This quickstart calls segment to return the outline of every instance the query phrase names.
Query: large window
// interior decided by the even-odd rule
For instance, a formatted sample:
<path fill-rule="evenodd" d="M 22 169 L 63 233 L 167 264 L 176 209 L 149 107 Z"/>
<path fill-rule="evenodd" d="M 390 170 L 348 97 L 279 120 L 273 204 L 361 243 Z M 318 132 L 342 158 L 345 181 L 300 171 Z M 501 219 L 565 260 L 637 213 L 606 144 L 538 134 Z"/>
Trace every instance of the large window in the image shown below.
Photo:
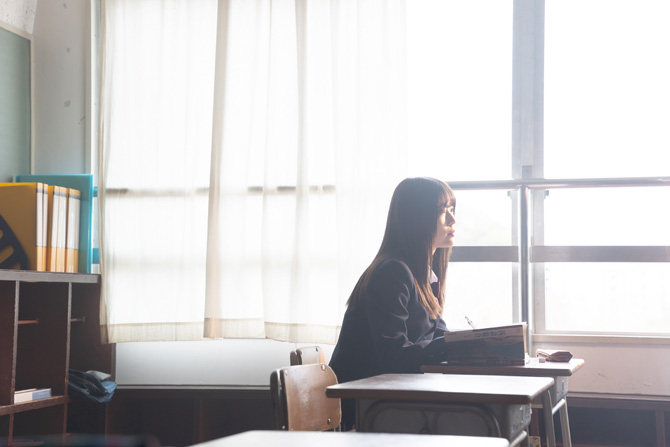
<path fill-rule="evenodd" d="M 124 313 L 119 332 L 154 327 L 159 339 L 200 337 L 205 294 L 213 289 L 236 299 L 219 303 L 209 320 L 225 329 L 231 306 L 238 326 L 259 323 L 259 336 L 301 332 L 307 322 L 332 339 L 351 288 L 379 245 L 391 190 L 402 176 L 433 176 L 450 182 L 457 193 L 457 242 L 448 274 L 445 319 L 451 329 L 467 328 L 465 315 L 482 326 L 528 320 L 536 333 L 670 335 L 663 318 L 670 302 L 670 221 L 663 209 L 670 198 L 670 132 L 670 61 L 665 55 L 670 45 L 670 7 L 666 0 L 477 0 L 462 2 L 439 0 L 385 0 L 357 3 L 275 2 L 272 7 L 262 2 L 152 2 L 109 0 L 106 4 L 108 38 L 116 25 L 115 42 L 106 42 L 108 55 L 115 54 L 114 93 L 102 98 L 117 110 L 114 124 L 103 129 L 106 145 L 107 219 L 116 219 L 117 240 L 106 240 L 116 257 L 113 304 L 108 307 L 110 318 Z M 139 287 L 161 311 L 137 312 L 135 296 Z M 171 256 L 174 246 L 191 247 L 191 256 Z M 141 225 L 124 221 L 120 209 L 127 215 L 143 216 Z M 166 326 L 163 311 L 179 316 Z M 208 180 L 219 169 L 219 184 Z M 162 4 L 165 15 L 152 11 Z"/>
<path fill-rule="evenodd" d="M 460 2 L 437 0 L 406 1 L 407 16 L 408 164 L 409 175 L 428 175 L 451 182 L 469 180 L 512 179 L 511 121 L 512 115 L 513 6 L 511 1 L 487 0 Z M 448 326 L 454 329 L 467 327 L 465 316 L 481 325 L 509 323 L 514 320 L 515 308 L 514 262 L 453 262 L 450 266 L 446 287 L 447 301 L 444 315 Z M 505 190 L 483 191 L 459 190 L 457 194 L 457 243 L 459 247 L 512 246 L 512 200 Z"/>
<path fill-rule="evenodd" d="M 670 198 L 670 186 L 653 186 L 664 182 L 636 182 L 636 177 L 669 176 L 670 134 L 666 129 L 670 118 L 670 60 L 665 56 L 670 45 L 670 4 L 663 0 L 644 0 L 639 2 L 594 0 L 582 1 L 546 0 L 544 33 L 544 173 L 546 178 L 611 178 L 592 182 L 596 187 L 547 190 L 542 200 L 541 228 L 536 225 L 535 231 L 544 245 L 557 247 L 548 258 L 555 262 L 538 263 L 536 283 L 540 293 L 535 299 L 540 303 L 536 328 L 545 332 L 578 332 L 666 334 L 670 331 L 660 315 L 667 315 L 670 292 L 670 258 L 668 228 L 670 217 L 664 209 Z"/>
<path fill-rule="evenodd" d="M 464 180 L 509 179 L 511 175 L 512 67 L 513 7 L 512 1 L 482 0 L 462 2 L 438 0 L 412 0 L 406 2 L 407 18 L 407 78 L 408 100 L 407 108 L 409 159 L 409 175 L 427 175 L 451 181 Z"/>
<path fill-rule="evenodd" d="M 670 3 L 664 0 L 627 1 L 623 0 L 547 0 L 545 16 L 544 122 L 545 174 L 547 178 L 632 177 L 668 175 L 670 136 L 667 124 L 670 120 L 670 61 L 667 55 L 670 43 Z"/>
<path fill-rule="evenodd" d="M 668 334 L 663 318 L 670 298 L 670 242 L 667 230 L 670 218 L 662 205 L 670 200 L 669 178 L 641 178 L 668 175 L 670 139 L 666 123 L 670 121 L 670 63 L 664 55 L 670 45 L 670 30 L 664 25 L 670 17 L 670 5 L 663 0 L 613 1 L 518 0 L 507 2 L 408 2 L 408 127 L 410 149 L 420 157 L 409 162 L 414 172 L 434 175 L 451 182 L 458 192 L 458 241 L 449 273 L 446 318 L 450 328 L 466 327 L 464 315 L 488 325 L 528 318 L 537 333 Z"/>

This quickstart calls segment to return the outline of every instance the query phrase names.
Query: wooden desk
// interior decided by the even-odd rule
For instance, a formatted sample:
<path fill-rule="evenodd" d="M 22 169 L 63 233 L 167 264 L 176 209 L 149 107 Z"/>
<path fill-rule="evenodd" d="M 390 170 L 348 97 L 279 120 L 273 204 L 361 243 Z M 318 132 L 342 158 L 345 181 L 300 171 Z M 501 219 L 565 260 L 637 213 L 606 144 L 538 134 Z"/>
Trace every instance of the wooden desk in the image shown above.
<path fill-rule="evenodd" d="M 195 445 L 199 447 L 256 447 L 261 446 L 284 447 L 375 447 L 379 446 L 390 447 L 404 447 L 414 445 L 425 447 L 509 447 L 508 441 L 501 438 L 492 438 L 438 435 L 430 436 L 411 434 L 366 433 L 352 432 L 314 432 L 280 431 L 250 431 Z"/>
<path fill-rule="evenodd" d="M 572 359 L 568 362 L 546 362 L 542 363 L 536 358 L 531 358 L 529 364 L 516 366 L 480 366 L 458 365 L 451 366 L 447 364 L 431 365 L 422 366 L 422 371 L 426 373 L 459 374 L 488 375 L 498 375 L 544 377 L 551 377 L 555 382 L 547 396 L 543 394 L 542 399 L 547 445 L 551 447 L 556 447 L 553 414 L 559 411 L 563 441 L 563 446 L 572 447 L 567 408 L 565 397 L 568 391 L 568 378 L 585 364 L 583 359 Z"/>
<path fill-rule="evenodd" d="M 508 440 L 512 446 L 528 442 L 526 430 L 530 422 L 531 402 L 549 390 L 554 382 L 552 378 L 481 375 L 395 374 L 385 374 L 377 376 L 330 386 L 325 390 L 328 397 L 355 400 L 357 430 L 362 432 L 423 433 L 439 434 L 502 437 Z"/>

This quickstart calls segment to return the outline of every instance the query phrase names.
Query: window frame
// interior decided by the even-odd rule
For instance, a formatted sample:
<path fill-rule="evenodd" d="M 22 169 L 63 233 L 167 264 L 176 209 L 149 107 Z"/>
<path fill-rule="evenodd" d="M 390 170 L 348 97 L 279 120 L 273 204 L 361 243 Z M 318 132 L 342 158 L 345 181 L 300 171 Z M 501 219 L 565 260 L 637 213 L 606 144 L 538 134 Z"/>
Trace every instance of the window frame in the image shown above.
<path fill-rule="evenodd" d="M 466 181 L 448 182 L 454 190 L 481 190 L 504 189 L 519 192 L 512 195 L 512 246 L 454 246 L 452 262 L 510 262 L 514 264 L 513 314 L 515 321 L 528 321 L 531 337 L 528 341 L 578 341 L 583 342 L 608 340 L 614 343 L 639 343 L 641 338 L 646 343 L 670 344 L 670 334 L 666 337 L 639 335 L 621 335 L 590 333 L 551 333 L 546 331 L 544 324 L 544 262 L 582 262 L 586 259 L 599 262 L 616 260 L 630 262 L 670 262 L 670 246 L 596 246 L 584 247 L 544 245 L 544 190 L 560 188 L 631 186 L 670 186 L 670 177 L 544 180 L 544 42 L 545 0 L 513 0 L 512 103 L 512 180 Z M 94 0 L 90 6 L 89 53 L 87 84 L 90 125 L 86 133 L 88 150 L 86 164 L 97 175 L 98 88 L 100 39 L 100 0 Z M 309 185 L 309 192 L 331 192 L 336 188 L 332 185 Z M 296 186 L 279 186 L 273 194 L 295 194 Z M 247 194 L 263 193 L 263 186 L 250 186 Z M 143 193 L 139 191 L 118 190 L 109 192 L 121 195 Z"/>
<path fill-rule="evenodd" d="M 642 338 L 670 342 L 670 336 L 620 335 L 597 333 L 548 332 L 544 327 L 544 262 L 670 262 L 670 246 L 545 246 L 543 240 L 543 218 L 544 206 L 538 209 L 532 208 L 536 202 L 543 203 L 545 191 L 561 188 L 589 188 L 670 186 L 670 177 L 646 178 L 570 179 L 528 179 L 493 181 L 449 182 L 453 190 L 487 190 L 502 189 L 519 192 L 511 195 L 516 212 L 513 216 L 514 244 L 507 246 L 454 246 L 451 262 L 508 262 L 517 264 L 517 269 L 513 274 L 517 287 L 513 295 L 514 321 L 527 321 L 532 329 L 533 339 L 544 341 L 555 341 L 567 337 L 573 341 L 579 336 L 580 341 L 597 340 L 607 337 L 618 341 L 628 338 L 635 342 Z"/>
<path fill-rule="evenodd" d="M 670 262 L 670 246 L 544 246 L 544 198 L 546 191 L 557 188 L 586 188 L 670 186 L 670 177 L 636 178 L 563 179 L 544 179 L 544 50 L 545 0 L 514 0 L 513 26 L 512 123 L 512 181 L 449 182 L 454 190 L 475 189 L 481 190 L 504 189 L 519 192 L 512 195 L 512 246 L 455 246 L 451 261 L 458 262 L 515 262 L 513 305 L 515 321 L 525 321 L 529 323 L 528 351 L 532 353 L 532 342 L 563 342 L 567 341 L 594 342 L 639 343 L 640 339 L 652 343 L 670 344 L 670 336 L 620 335 L 582 332 L 578 333 L 550 332 L 546 330 L 544 309 L 545 291 L 544 262 Z"/>

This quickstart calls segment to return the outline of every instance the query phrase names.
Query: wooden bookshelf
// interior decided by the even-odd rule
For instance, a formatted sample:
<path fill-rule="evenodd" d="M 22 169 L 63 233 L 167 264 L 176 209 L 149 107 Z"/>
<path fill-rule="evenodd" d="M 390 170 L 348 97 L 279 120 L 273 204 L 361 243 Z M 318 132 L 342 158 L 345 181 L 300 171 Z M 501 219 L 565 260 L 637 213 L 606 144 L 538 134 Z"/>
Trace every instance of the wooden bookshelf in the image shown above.
<path fill-rule="evenodd" d="M 68 369 L 111 371 L 111 347 L 101 345 L 99 317 L 100 275 L 40 272 L 11 270 L 0 270 L 0 445 L 4 443 L 11 444 L 35 436 L 65 436 L 67 432 L 68 405 L 71 401 L 68 391 Z M 51 388 L 51 397 L 27 402 L 14 403 L 14 391 L 28 388 Z"/>

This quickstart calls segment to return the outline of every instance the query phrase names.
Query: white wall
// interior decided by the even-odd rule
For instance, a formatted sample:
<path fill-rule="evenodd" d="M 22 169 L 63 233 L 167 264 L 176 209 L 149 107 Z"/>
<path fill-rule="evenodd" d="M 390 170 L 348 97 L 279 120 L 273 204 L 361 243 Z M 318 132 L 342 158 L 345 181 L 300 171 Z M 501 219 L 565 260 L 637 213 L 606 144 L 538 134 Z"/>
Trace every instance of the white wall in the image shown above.
<path fill-rule="evenodd" d="M 36 131 L 35 159 L 36 174 L 85 173 L 85 150 L 86 101 L 85 86 L 87 11 L 88 0 L 69 0 L 63 1 L 41 0 L 37 5 L 34 29 L 35 61 L 35 85 Z M 116 381 L 121 384 L 160 384 L 164 385 L 207 384 L 267 386 L 271 370 L 288 364 L 289 352 L 297 345 L 266 340 L 218 340 L 207 342 L 156 343 L 130 343 L 117 345 Z M 670 395 L 670 344 L 620 344 L 609 339 L 608 343 L 583 342 L 537 343 L 535 347 L 562 348 L 571 350 L 575 356 L 586 359 L 586 365 L 570 381 L 570 389 L 574 391 L 591 392 Z M 33 0 L 0 0 L 0 6 L 11 4 L 31 5 Z M 329 359 L 333 346 L 323 346 Z"/>
<path fill-rule="evenodd" d="M 290 351 L 299 345 L 262 339 L 238 339 L 234 340 L 216 340 L 201 342 L 129 343 L 117 344 L 117 364 L 115 381 L 120 384 L 145 385 L 157 384 L 166 385 L 179 385 L 183 384 L 202 385 L 255 386 L 269 386 L 270 373 L 274 370 L 288 365 Z M 332 346 L 321 345 L 328 360 L 332 354 Z"/>
<path fill-rule="evenodd" d="M 34 56 L 34 108 L 35 139 L 34 144 L 34 174 L 79 174 L 88 173 L 85 166 L 86 160 L 86 127 L 87 123 L 86 110 L 86 59 L 85 55 L 88 6 L 91 0 L 67 0 L 63 1 L 41 0 L 37 5 L 33 34 Z"/>
<path fill-rule="evenodd" d="M 574 376 L 569 379 L 569 390 L 575 392 L 647 395 L 670 396 L 670 346 L 666 343 L 620 343 L 610 339 L 599 343 L 595 342 L 576 342 L 564 341 L 556 343 L 536 343 L 534 348 L 561 349 L 569 349 L 575 357 L 585 359 L 585 365 Z"/>
<path fill-rule="evenodd" d="M 29 34 L 33 34 L 33 29 L 36 10 L 37 0 L 0 0 L 0 22 L 6 24 L 23 31 Z"/>
<path fill-rule="evenodd" d="M 270 371 L 288 364 L 289 352 L 297 345 L 266 340 L 218 340 L 209 342 L 156 343 L 127 343 L 117 345 L 117 382 L 121 384 L 148 385 L 154 384 L 169 385 L 191 384 L 204 385 L 268 386 Z M 586 359 L 585 366 L 569 379 L 570 391 L 578 392 L 670 396 L 670 345 L 664 344 L 615 343 L 610 340 L 606 343 L 565 341 L 556 343 L 536 343 L 534 348 L 569 349 L 575 357 Z M 323 345 L 327 360 L 332 354 L 333 346 Z"/>

